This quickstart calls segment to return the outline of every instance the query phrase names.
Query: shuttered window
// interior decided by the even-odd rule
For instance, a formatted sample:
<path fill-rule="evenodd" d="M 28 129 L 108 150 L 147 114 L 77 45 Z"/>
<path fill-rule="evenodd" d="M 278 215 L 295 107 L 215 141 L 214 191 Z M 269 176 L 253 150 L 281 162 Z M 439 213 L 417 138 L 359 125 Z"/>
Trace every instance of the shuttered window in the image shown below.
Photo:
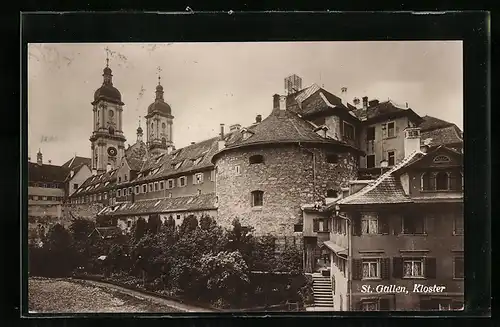
<path fill-rule="evenodd" d="M 424 258 L 420 257 L 407 258 L 397 257 L 393 257 L 393 278 L 421 278 L 436 279 L 436 258 L 428 257 Z"/>

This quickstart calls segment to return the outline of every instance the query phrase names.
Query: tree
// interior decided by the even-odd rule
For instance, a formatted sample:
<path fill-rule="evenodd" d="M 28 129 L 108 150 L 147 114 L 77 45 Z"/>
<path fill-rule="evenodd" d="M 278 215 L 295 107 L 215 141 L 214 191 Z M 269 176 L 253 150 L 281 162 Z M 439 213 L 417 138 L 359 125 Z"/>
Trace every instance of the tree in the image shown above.
<path fill-rule="evenodd" d="M 69 229 L 71 232 L 74 241 L 80 241 L 87 240 L 89 235 L 90 235 L 95 228 L 95 223 L 92 221 L 88 219 L 79 218 L 75 218 L 74 220 L 73 218 L 71 225 L 70 224 Z"/>
<path fill-rule="evenodd" d="M 143 217 L 139 217 L 139 218 L 134 225 L 134 242 L 139 242 L 139 241 L 146 233 L 146 222 L 144 218 Z"/>
<path fill-rule="evenodd" d="M 147 232 L 153 234 L 157 234 L 160 229 L 161 223 L 162 225 L 161 220 L 159 216 L 159 214 L 151 214 L 149 218 L 147 224 Z"/>
<path fill-rule="evenodd" d="M 200 270 L 202 274 L 201 278 L 206 284 L 206 288 L 209 290 L 208 295 L 214 300 L 220 303 L 234 302 L 242 299 L 250 282 L 248 276 L 248 268 L 240 253 L 236 251 L 234 252 L 220 252 L 217 254 L 207 254 L 203 255 L 200 261 Z"/>
<path fill-rule="evenodd" d="M 44 264 L 47 265 L 48 270 L 45 272 L 52 277 L 58 277 L 69 276 L 75 265 L 75 253 L 72 244 L 72 238 L 70 232 L 64 228 L 61 224 L 56 224 L 49 230 L 46 241 L 43 246 L 44 250 L 47 250 Z"/>
<path fill-rule="evenodd" d="M 187 215 L 189 216 L 185 217 L 180 227 L 180 234 L 189 233 L 195 230 L 198 226 L 198 222 L 197 218 L 193 215 Z"/>
<path fill-rule="evenodd" d="M 199 225 L 202 230 L 209 230 L 214 229 L 217 225 L 215 219 L 208 215 L 203 215 L 200 219 Z"/>

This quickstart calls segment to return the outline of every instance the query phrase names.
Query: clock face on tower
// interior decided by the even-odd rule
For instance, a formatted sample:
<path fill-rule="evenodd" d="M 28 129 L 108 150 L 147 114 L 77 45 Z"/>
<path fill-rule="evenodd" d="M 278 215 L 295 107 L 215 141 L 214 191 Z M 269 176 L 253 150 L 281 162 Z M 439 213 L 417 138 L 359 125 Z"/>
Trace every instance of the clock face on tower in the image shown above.
<path fill-rule="evenodd" d="M 112 157 L 116 156 L 117 154 L 117 149 L 114 147 L 109 147 L 107 150 L 108 155 Z"/>

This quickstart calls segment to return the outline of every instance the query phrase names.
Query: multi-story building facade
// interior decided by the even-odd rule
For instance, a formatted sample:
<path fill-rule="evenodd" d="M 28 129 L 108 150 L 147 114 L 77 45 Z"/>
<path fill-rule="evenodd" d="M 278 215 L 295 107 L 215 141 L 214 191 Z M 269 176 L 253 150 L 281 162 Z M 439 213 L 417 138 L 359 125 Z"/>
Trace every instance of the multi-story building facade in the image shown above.
<path fill-rule="evenodd" d="M 331 252 L 329 270 L 331 271 L 334 310 L 447 310 L 460 309 L 463 305 L 464 286 L 463 197 L 462 154 L 443 145 L 411 153 L 399 164 L 358 191 L 325 208 L 331 228 L 329 240 L 323 244 Z"/>

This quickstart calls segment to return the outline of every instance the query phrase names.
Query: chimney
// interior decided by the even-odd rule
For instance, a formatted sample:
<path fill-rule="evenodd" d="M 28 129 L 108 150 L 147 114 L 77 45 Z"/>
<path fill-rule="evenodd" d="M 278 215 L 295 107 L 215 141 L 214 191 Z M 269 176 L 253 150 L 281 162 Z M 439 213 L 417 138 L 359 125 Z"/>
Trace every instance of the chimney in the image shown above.
<path fill-rule="evenodd" d="M 191 145 L 193 145 L 197 142 L 191 142 Z"/>
<path fill-rule="evenodd" d="M 256 123 L 260 123 L 262 120 L 262 114 L 261 116 L 260 114 L 256 116 L 256 120 L 255 121 Z"/>
<path fill-rule="evenodd" d="M 42 165 L 43 163 L 43 156 L 40 149 L 39 148 L 39 152 L 37 154 L 37 163 L 38 165 Z"/>
<path fill-rule="evenodd" d="M 234 124 L 230 126 L 230 131 L 237 131 L 241 129 L 241 125 L 239 124 Z"/>
<path fill-rule="evenodd" d="M 286 109 L 286 96 L 283 95 L 279 97 L 279 107 L 280 111 L 285 111 Z"/>
<path fill-rule="evenodd" d="M 358 109 L 360 109 L 360 99 L 356 97 L 353 99 L 353 105 Z"/>
<path fill-rule="evenodd" d="M 420 151 L 425 154 L 428 151 L 429 147 L 428 145 L 423 145 L 420 147 Z"/>
<path fill-rule="evenodd" d="M 97 169 L 94 167 L 92 170 L 92 175 L 95 176 L 97 175 Z"/>
<path fill-rule="evenodd" d="M 48 164 L 52 164 L 50 163 L 52 162 L 49 158 L 48 163 Z"/>
<path fill-rule="evenodd" d="M 273 110 L 277 110 L 279 109 L 280 101 L 280 95 L 278 94 L 274 94 L 273 97 Z"/>
<path fill-rule="evenodd" d="M 173 150 L 173 147 L 172 146 L 168 146 L 167 149 L 167 154 L 171 154 Z"/>
<path fill-rule="evenodd" d="M 70 173 L 70 177 L 71 179 L 74 175 L 74 170 L 71 170 Z"/>
<path fill-rule="evenodd" d="M 28 161 L 31 162 L 31 158 L 32 157 L 28 156 Z"/>
<path fill-rule="evenodd" d="M 362 99 L 363 105 L 363 109 L 365 109 L 365 111 L 368 107 L 368 97 L 366 96 L 365 95 Z"/>
<path fill-rule="evenodd" d="M 406 127 L 404 130 L 404 156 L 405 158 L 409 156 L 412 152 L 419 151 L 421 150 L 421 139 L 420 128 L 418 127 Z"/>
<path fill-rule="evenodd" d="M 368 102 L 369 106 L 370 107 L 375 106 L 379 104 L 379 100 L 375 99 L 373 100 L 372 100 Z"/>
<path fill-rule="evenodd" d="M 342 102 L 346 107 L 348 102 L 347 99 L 347 87 L 342 87 L 341 90 L 341 97 L 340 97 L 342 101 Z"/>
<path fill-rule="evenodd" d="M 388 161 L 385 159 L 384 159 L 380 161 L 380 167 L 384 168 L 388 167 Z"/>
<path fill-rule="evenodd" d="M 224 136 L 225 138 L 224 131 L 224 124 L 221 123 L 220 126 L 220 140 L 218 142 L 218 151 L 221 151 L 224 147 L 225 149 L 225 143 Z"/>

